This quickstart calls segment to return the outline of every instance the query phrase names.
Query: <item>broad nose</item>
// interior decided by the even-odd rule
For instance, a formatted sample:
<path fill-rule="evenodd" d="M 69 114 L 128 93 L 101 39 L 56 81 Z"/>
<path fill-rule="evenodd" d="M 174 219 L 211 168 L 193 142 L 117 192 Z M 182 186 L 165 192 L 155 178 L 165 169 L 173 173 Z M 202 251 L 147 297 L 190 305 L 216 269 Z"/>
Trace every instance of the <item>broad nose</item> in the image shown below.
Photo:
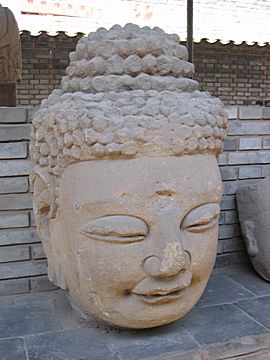
<path fill-rule="evenodd" d="M 144 262 L 144 269 L 149 275 L 154 276 L 172 276 L 177 274 L 181 271 L 188 268 L 190 264 L 190 259 L 189 254 L 185 251 L 181 242 L 170 242 L 165 248 L 161 257 L 160 257 L 154 255 L 147 258 Z"/>

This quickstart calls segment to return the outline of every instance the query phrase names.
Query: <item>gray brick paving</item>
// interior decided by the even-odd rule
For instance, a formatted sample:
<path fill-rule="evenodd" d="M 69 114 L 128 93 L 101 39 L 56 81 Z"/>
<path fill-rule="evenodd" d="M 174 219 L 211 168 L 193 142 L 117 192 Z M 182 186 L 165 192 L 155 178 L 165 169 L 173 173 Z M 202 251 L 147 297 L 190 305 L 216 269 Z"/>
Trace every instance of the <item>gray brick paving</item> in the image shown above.
<path fill-rule="evenodd" d="M 238 306 L 226 304 L 224 305 L 212 306 L 198 309 L 197 308 L 187 315 L 182 321 L 183 325 L 194 338 L 198 341 L 200 345 L 206 345 L 230 340 L 234 338 L 238 338 L 244 335 L 256 335 L 267 332 L 267 331 L 264 327 L 253 320 L 238 308 Z"/>
<path fill-rule="evenodd" d="M 266 327 L 270 330 L 270 316 L 269 318 L 270 310 L 270 296 L 264 296 L 266 297 L 262 297 L 255 299 L 250 299 L 237 302 L 237 306 L 248 314 L 258 322 L 265 326 Z"/>
<path fill-rule="evenodd" d="M 256 296 L 251 292 L 242 286 L 238 283 L 237 283 L 227 276 L 222 275 L 218 275 L 212 277 L 209 281 L 205 291 L 202 297 L 198 302 L 197 307 L 207 307 L 220 304 L 232 303 L 242 299 L 253 298 Z"/>
<path fill-rule="evenodd" d="M 1 360 L 27 360 L 25 351 L 24 347 L 24 343 L 23 339 L 9 339 L 7 340 L 0 340 L 0 356 Z"/>
<path fill-rule="evenodd" d="M 196 307 L 182 319 L 174 323 L 159 328 L 144 330 L 126 330 L 116 329 L 100 324 L 93 320 L 86 322 L 73 312 L 64 292 L 60 290 L 12 296 L 4 296 L 0 298 L 0 353 L 5 355 L 4 360 L 112 360 L 175 359 L 203 359 L 196 356 L 200 353 L 231 354 L 244 355 L 249 350 L 270 354 L 270 321 L 268 315 L 270 311 L 270 283 L 263 280 L 250 268 L 227 269 L 227 272 L 216 270 L 210 281 L 202 298 Z M 211 359 L 216 359 L 220 357 L 204 357 Z M 25 341 L 26 354 L 23 346 Z"/>

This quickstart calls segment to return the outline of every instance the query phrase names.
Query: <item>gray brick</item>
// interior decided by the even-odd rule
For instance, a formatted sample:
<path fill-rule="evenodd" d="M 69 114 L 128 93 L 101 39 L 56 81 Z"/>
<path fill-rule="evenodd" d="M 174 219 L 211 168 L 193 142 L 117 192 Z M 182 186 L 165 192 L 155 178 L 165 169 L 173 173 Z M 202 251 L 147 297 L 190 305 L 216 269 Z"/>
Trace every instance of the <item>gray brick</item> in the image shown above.
<path fill-rule="evenodd" d="M 262 175 L 262 171 L 260 167 L 244 166 L 246 167 L 240 167 L 239 170 L 239 179 L 254 178 L 260 178 Z"/>
<path fill-rule="evenodd" d="M 26 121 L 26 108 L 22 107 L 0 107 L 0 123 L 25 123 Z"/>
<path fill-rule="evenodd" d="M 31 290 L 35 292 L 44 291 L 54 290 L 58 287 L 51 282 L 50 282 L 47 276 L 38 276 L 30 279 L 31 289 Z"/>
<path fill-rule="evenodd" d="M 221 167 L 220 169 L 222 180 L 233 180 L 238 178 L 238 167 Z"/>
<path fill-rule="evenodd" d="M 32 259 L 41 259 L 46 258 L 46 256 L 44 252 L 42 244 L 37 244 L 32 246 L 31 245 L 31 249 Z"/>
<path fill-rule="evenodd" d="M 36 112 L 39 108 L 39 106 L 35 107 L 27 108 L 27 122 L 30 123 L 31 123 Z"/>
<path fill-rule="evenodd" d="M 227 156 L 228 154 L 224 152 L 219 156 L 218 161 L 218 163 L 220 166 L 225 165 L 227 165 Z"/>
<path fill-rule="evenodd" d="M 270 167 L 266 166 L 267 167 L 262 167 L 262 177 L 265 177 L 270 176 Z"/>
<path fill-rule="evenodd" d="M 243 242 L 240 237 L 237 238 L 221 240 L 222 243 L 223 253 L 227 253 L 232 252 L 241 251 L 244 249 L 244 245 Z"/>
<path fill-rule="evenodd" d="M 221 210 L 232 210 L 236 208 L 236 202 L 235 195 L 230 195 L 232 196 L 223 196 L 222 199 L 221 206 Z"/>
<path fill-rule="evenodd" d="M 263 148 L 266 149 L 270 149 L 270 137 L 266 138 L 264 138 L 263 141 Z"/>
<path fill-rule="evenodd" d="M 237 181 L 227 181 L 229 182 L 224 182 L 223 184 L 224 188 L 224 192 L 226 195 L 230 195 L 235 194 L 239 187 L 239 182 Z"/>
<path fill-rule="evenodd" d="M 270 108 L 268 107 L 264 107 L 262 110 L 262 118 L 265 119 L 270 119 Z"/>
<path fill-rule="evenodd" d="M 3 231 L 5 230 L 0 231 L 0 245 L 7 245 L 26 244 L 35 243 L 40 242 L 40 239 L 39 239 L 36 231 L 32 229 L 18 229 L 20 230 L 15 230 Z"/>
<path fill-rule="evenodd" d="M 220 254 L 222 255 L 218 255 L 216 259 L 215 266 L 213 267 L 218 268 L 227 267 L 231 265 L 231 254 Z"/>
<path fill-rule="evenodd" d="M 246 151 L 248 152 L 244 152 L 238 153 L 236 152 L 228 154 L 228 164 L 232 165 L 245 164 L 263 164 L 270 163 L 270 151 L 256 151 L 250 152 Z"/>
<path fill-rule="evenodd" d="M 226 211 L 225 214 L 225 220 L 226 224 L 237 224 L 239 222 L 238 215 L 238 214 L 237 210 L 229 210 L 231 211 Z"/>
<path fill-rule="evenodd" d="M 32 209 L 33 207 L 32 199 L 32 195 L 31 193 L 28 193 L 24 194 L 16 194 L 0 195 L 0 210 L 13 210 Z"/>
<path fill-rule="evenodd" d="M 16 143 L 0 143 L 0 159 L 7 159 L 26 158 L 27 156 L 27 143 L 23 142 L 20 142 Z"/>
<path fill-rule="evenodd" d="M 241 252 L 235 252 L 231 254 L 231 264 L 234 265 L 247 264 L 245 265 L 249 264 L 248 265 L 250 264 L 248 258 L 245 253 L 244 254 L 241 250 Z"/>
<path fill-rule="evenodd" d="M 30 160 L 11 160 L 9 161 L 0 161 L 0 177 L 13 176 L 29 175 L 30 171 L 31 171 L 32 165 Z"/>
<path fill-rule="evenodd" d="M 25 293 L 29 292 L 30 288 L 28 279 L 17 279 L 15 280 L 4 280 L 0 281 L 0 296 L 7 295 L 11 295 L 16 294 Z"/>
<path fill-rule="evenodd" d="M 234 224 L 232 225 L 223 225 L 219 226 L 219 239 L 223 239 L 230 238 L 237 236 L 240 234 L 240 230 L 239 225 Z"/>
<path fill-rule="evenodd" d="M 239 118 L 242 119 L 261 119 L 262 117 L 262 107 L 258 106 L 240 106 L 239 109 Z"/>
<path fill-rule="evenodd" d="M 261 149 L 262 145 L 262 138 L 258 137 L 241 137 L 239 140 L 239 150 L 246 150 L 257 149 Z"/>
<path fill-rule="evenodd" d="M 238 107 L 236 106 L 226 106 L 225 109 L 228 115 L 228 119 L 237 119 L 238 115 Z"/>
<path fill-rule="evenodd" d="M 4 279 L 17 278 L 33 276 L 40 275 L 45 275 L 47 271 L 47 264 L 45 260 L 38 260 L 29 262 L 28 261 L 11 263 L 1 264 L 0 265 L 0 279 Z"/>
<path fill-rule="evenodd" d="M 242 186 L 254 184 L 258 182 L 258 179 L 244 179 L 240 181 L 228 181 L 228 182 L 224 184 L 224 191 L 226 195 L 231 195 L 236 193 L 238 189 Z"/>
<path fill-rule="evenodd" d="M 231 135 L 269 135 L 270 133 L 270 122 L 269 122 L 265 120 L 263 121 L 255 121 L 243 122 L 237 121 L 231 122 L 228 130 L 228 134 Z"/>
<path fill-rule="evenodd" d="M 12 213 L 14 212 L 0 212 L 0 229 L 13 228 L 24 227 L 28 227 L 29 225 L 29 216 L 28 212 Z"/>
<path fill-rule="evenodd" d="M 28 182 L 28 178 L 26 177 L 17 177 L 11 178 L 0 178 L 0 194 L 11 193 L 20 193 L 27 192 L 29 187 Z"/>
<path fill-rule="evenodd" d="M 237 150 L 238 148 L 238 138 L 234 137 L 227 137 L 224 142 L 224 146 L 223 150 L 226 151 L 230 151 Z"/>
<path fill-rule="evenodd" d="M 30 258 L 30 254 L 29 247 L 27 246 L 9 246 L 7 247 L 1 247 L 0 254 L 0 263 L 3 263 L 15 261 L 29 260 Z"/>
<path fill-rule="evenodd" d="M 30 127 L 29 123 L 24 125 L 4 125 L 0 126 L 0 141 L 4 141 L 5 142 L 10 141 L 14 141 L 29 140 L 30 132 Z"/>
<path fill-rule="evenodd" d="M 219 218 L 219 224 L 222 225 L 220 224 L 225 224 L 225 212 L 221 212 Z"/>
<path fill-rule="evenodd" d="M 223 252 L 223 245 L 221 240 L 218 241 L 217 254 L 222 254 Z"/>

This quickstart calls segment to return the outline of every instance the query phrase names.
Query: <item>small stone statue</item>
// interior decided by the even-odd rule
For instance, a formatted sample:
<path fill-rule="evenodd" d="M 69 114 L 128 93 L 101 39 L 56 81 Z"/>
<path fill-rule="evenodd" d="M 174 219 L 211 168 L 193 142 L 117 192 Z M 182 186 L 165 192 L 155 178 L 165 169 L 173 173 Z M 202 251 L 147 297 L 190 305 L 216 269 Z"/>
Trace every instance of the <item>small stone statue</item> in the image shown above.
<path fill-rule="evenodd" d="M 255 184 L 244 186 L 239 189 L 237 193 L 237 204 L 241 228 L 243 236 L 251 262 L 255 269 L 265 280 L 270 281 L 270 176 L 264 179 L 259 181 Z"/>
<path fill-rule="evenodd" d="M 12 12 L 8 8 L 4 7 L 0 3 L 0 106 L 16 106 L 16 82 L 21 79 L 21 70 L 22 64 L 21 51 L 21 47 L 19 31 L 17 23 L 15 18 Z"/>
<path fill-rule="evenodd" d="M 215 262 L 222 186 L 217 162 L 227 130 L 227 118 L 221 101 L 197 90 L 199 84 L 190 78 L 195 70 L 193 64 L 187 62 L 187 49 L 181 46 L 177 35 L 169 35 L 159 28 L 139 27 L 131 23 L 122 28 L 117 24 L 109 30 L 101 28 L 80 40 L 75 51 L 70 54 L 71 63 L 62 82 L 62 88 L 54 91 L 48 100 L 44 100 L 34 119 L 31 137 L 31 154 L 34 165 L 32 180 L 34 184 L 34 208 L 38 231 L 48 258 L 48 272 L 50 280 L 68 292 L 72 305 L 84 313 L 114 325 L 131 328 L 149 328 L 172 322 L 184 316 L 197 302 L 204 290 Z"/>

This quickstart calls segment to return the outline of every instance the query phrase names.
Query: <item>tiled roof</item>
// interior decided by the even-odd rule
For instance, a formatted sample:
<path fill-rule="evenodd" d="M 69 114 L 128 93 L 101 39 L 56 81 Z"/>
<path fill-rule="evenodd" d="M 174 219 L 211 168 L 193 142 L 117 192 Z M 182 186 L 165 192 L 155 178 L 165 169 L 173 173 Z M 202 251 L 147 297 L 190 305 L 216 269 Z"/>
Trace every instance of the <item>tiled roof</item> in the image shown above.
<path fill-rule="evenodd" d="M 12 10 L 16 17 L 21 30 L 29 30 L 35 35 L 41 30 L 45 30 L 54 35 L 59 30 L 66 31 L 69 35 L 73 35 L 77 32 L 88 33 L 95 30 L 101 26 L 108 28 L 116 23 L 123 25 L 128 22 L 132 22 L 142 26 L 147 25 L 151 27 L 158 26 L 169 32 L 177 32 L 183 41 L 186 36 L 186 0 L 93 0 L 89 2 L 92 8 L 92 16 L 85 18 L 77 18 L 56 16 L 28 15 L 20 13 L 20 5 L 16 5 L 17 1 L 3 0 L 1 2 L 3 6 L 7 6 Z M 194 0 L 194 40 L 198 41 L 203 38 L 208 38 L 210 42 L 220 39 L 224 43 L 231 40 L 238 44 L 244 41 L 250 43 L 257 42 L 262 45 L 264 43 L 270 41 L 270 0 Z M 33 21 L 36 17 L 37 21 Z"/>

